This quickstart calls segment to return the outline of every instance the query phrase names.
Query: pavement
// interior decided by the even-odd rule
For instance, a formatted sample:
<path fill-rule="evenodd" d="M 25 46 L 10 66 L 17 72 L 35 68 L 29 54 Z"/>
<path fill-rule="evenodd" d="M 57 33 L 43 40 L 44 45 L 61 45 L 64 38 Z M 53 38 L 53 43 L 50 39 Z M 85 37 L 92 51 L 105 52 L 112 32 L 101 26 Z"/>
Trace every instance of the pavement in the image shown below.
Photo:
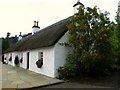
<path fill-rule="evenodd" d="M 1 61 L 0 64 L 0 86 L 1 84 L 0 88 L 2 88 L 2 90 L 6 89 L 7 88 L 17 89 L 21 89 L 25 88 L 24 89 L 37 87 L 50 85 L 58 83 L 62 83 L 64 81 L 55 78 L 51 78 L 37 73 L 31 71 L 18 67 L 14 67 L 10 65 L 4 64 L 3 65 Z"/>
<path fill-rule="evenodd" d="M 87 84 L 85 80 L 85 84 L 84 82 L 77 82 L 71 81 L 73 82 L 67 82 L 63 83 L 63 81 L 55 78 L 51 78 L 34 72 L 18 67 L 14 67 L 10 65 L 4 64 L 3 65 L 1 61 L 0 62 L 0 89 L 4 90 L 8 89 L 8 88 L 12 90 L 15 89 L 15 90 L 18 89 L 22 89 L 35 90 L 39 90 L 41 88 L 49 88 L 47 89 L 52 88 L 100 88 L 104 89 L 103 88 L 107 89 L 107 88 L 111 90 L 110 88 L 112 88 L 116 87 L 113 83 L 113 85 L 108 82 L 110 82 L 114 83 L 119 81 L 119 79 L 117 78 L 113 78 L 111 81 L 110 79 L 105 83 L 106 82 L 102 83 L 105 85 L 96 84 L 98 83 L 95 81 L 96 83 L 92 84 L 91 82 Z M 116 90 L 119 90 L 120 90 L 120 88 L 118 89 L 118 86 Z M 107 82 L 107 85 L 104 84 L 106 84 Z"/>

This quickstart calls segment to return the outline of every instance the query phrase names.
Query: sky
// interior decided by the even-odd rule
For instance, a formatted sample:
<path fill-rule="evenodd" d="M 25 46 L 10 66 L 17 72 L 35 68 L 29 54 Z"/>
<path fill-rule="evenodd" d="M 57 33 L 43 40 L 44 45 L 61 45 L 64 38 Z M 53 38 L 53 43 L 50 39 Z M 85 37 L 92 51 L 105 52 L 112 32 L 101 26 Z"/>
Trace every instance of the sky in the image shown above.
<path fill-rule="evenodd" d="M 8 31 L 9 32 L 11 33 L 11 36 L 15 36 L 16 35 L 18 36 L 21 31 L 23 33 L 21 34 L 26 34 L 32 32 L 32 26 L 34 25 L 34 21 L 39 21 L 40 30 L 41 29 L 42 29 L 59 21 L 73 15 L 74 13 L 73 5 L 78 1 L 76 0 L 0 0 L 0 37 L 6 37 Z M 109 13 L 110 11 L 110 17 L 111 21 L 115 21 L 116 12 L 118 7 L 118 3 L 120 0 L 81 0 L 79 1 L 85 5 L 85 7 L 92 7 L 96 6 L 99 7 L 102 12 L 108 11 Z"/>

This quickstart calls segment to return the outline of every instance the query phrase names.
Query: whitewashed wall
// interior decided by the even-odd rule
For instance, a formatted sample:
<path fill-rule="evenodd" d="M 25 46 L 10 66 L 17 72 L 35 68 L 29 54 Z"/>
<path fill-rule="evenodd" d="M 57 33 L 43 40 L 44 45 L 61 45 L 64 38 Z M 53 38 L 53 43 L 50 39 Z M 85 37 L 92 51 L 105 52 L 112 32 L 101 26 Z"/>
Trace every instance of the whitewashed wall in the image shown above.
<path fill-rule="evenodd" d="M 65 64 L 66 60 L 66 56 L 67 56 L 70 48 L 68 47 L 63 46 L 65 45 L 61 46 L 60 43 L 68 42 L 68 32 L 66 33 L 65 34 L 56 44 L 55 47 L 55 53 L 54 51 L 55 55 L 55 64 L 54 64 L 55 66 L 54 71 L 55 69 L 55 76 L 58 77 L 58 74 L 57 69 Z"/>
<path fill-rule="evenodd" d="M 14 62 L 16 54 L 19 58 L 19 52 L 9 52 L 11 53 L 6 53 L 4 54 L 4 58 L 6 58 L 6 60 L 4 59 L 5 62 L 10 65 L 15 66 Z M 12 53 L 12 61 L 9 61 L 9 59 L 11 55 Z"/>
<path fill-rule="evenodd" d="M 30 57 L 29 64 L 30 62 L 29 69 L 29 70 L 42 74 L 43 74 L 50 77 L 55 77 L 54 74 L 54 47 L 45 47 L 47 48 L 42 48 L 35 50 L 31 50 L 30 53 Z M 43 64 L 41 68 L 37 68 L 36 62 L 38 59 L 38 54 L 39 52 L 43 52 Z"/>
<path fill-rule="evenodd" d="M 33 71 L 37 73 L 39 73 L 50 77 L 54 77 L 53 78 L 58 76 L 58 74 L 57 69 L 65 64 L 65 60 L 67 55 L 69 51 L 69 48 L 65 47 L 66 46 L 61 46 L 60 43 L 63 43 L 69 40 L 67 40 L 68 38 L 68 33 L 66 33 L 56 44 L 56 45 L 49 47 L 48 47 L 37 49 L 27 51 L 13 52 L 12 53 L 12 61 L 8 63 L 11 64 L 9 65 L 15 66 L 14 61 L 16 54 L 19 58 L 19 60 L 22 56 L 23 58 L 23 62 L 18 64 L 20 65 L 19 66 L 25 69 L 27 69 L 27 52 L 29 52 L 29 70 Z M 40 52 L 43 52 L 43 66 L 40 68 L 37 67 L 36 62 L 39 58 L 38 55 L 39 57 L 38 53 Z M 9 62 L 9 57 L 11 53 L 6 53 L 5 56 Z M 20 55 L 23 53 L 23 56 Z"/>
<path fill-rule="evenodd" d="M 4 62 L 7 63 L 8 63 L 8 53 L 5 53 L 4 56 Z"/>
<path fill-rule="evenodd" d="M 8 64 L 14 66 L 14 59 L 12 51 L 11 53 L 8 53 Z M 12 60 L 10 62 L 9 59 L 11 55 L 12 53 Z"/>
<path fill-rule="evenodd" d="M 19 53 L 19 59 L 23 58 L 22 64 L 20 61 L 19 66 L 25 69 L 27 68 L 27 64 L 26 57 L 26 52 L 24 51 L 25 52 L 22 51 L 20 52 Z"/>
<path fill-rule="evenodd" d="M 16 66 L 15 63 L 15 57 L 18 56 L 19 58 L 19 52 L 13 52 L 12 55 L 12 65 L 15 66 Z"/>

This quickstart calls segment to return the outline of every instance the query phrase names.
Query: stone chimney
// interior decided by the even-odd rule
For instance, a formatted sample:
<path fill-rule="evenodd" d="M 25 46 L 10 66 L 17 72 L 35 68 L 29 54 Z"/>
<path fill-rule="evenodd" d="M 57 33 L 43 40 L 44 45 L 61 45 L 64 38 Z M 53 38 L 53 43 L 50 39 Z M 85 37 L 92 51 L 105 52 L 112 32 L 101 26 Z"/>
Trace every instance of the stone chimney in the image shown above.
<path fill-rule="evenodd" d="M 22 38 L 21 31 L 20 34 L 18 38 L 18 40 L 21 40 Z"/>
<path fill-rule="evenodd" d="M 40 27 L 38 25 L 39 22 L 38 21 L 34 21 L 34 26 L 32 28 L 32 34 L 34 34 L 40 30 Z"/>

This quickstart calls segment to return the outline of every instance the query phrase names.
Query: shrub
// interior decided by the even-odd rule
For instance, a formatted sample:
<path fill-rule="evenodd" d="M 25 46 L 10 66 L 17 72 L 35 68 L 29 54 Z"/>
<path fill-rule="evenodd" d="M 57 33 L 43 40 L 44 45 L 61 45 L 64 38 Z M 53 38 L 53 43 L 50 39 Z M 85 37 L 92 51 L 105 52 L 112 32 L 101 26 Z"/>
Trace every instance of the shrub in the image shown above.
<path fill-rule="evenodd" d="M 76 66 L 73 64 L 67 64 L 63 67 L 60 67 L 58 70 L 60 80 L 61 79 L 69 79 L 75 76 L 76 74 Z"/>
<path fill-rule="evenodd" d="M 19 60 L 18 56 L 16 56 L 14 61 L 15 65 L 18 65 L 19 64 Z"/>

